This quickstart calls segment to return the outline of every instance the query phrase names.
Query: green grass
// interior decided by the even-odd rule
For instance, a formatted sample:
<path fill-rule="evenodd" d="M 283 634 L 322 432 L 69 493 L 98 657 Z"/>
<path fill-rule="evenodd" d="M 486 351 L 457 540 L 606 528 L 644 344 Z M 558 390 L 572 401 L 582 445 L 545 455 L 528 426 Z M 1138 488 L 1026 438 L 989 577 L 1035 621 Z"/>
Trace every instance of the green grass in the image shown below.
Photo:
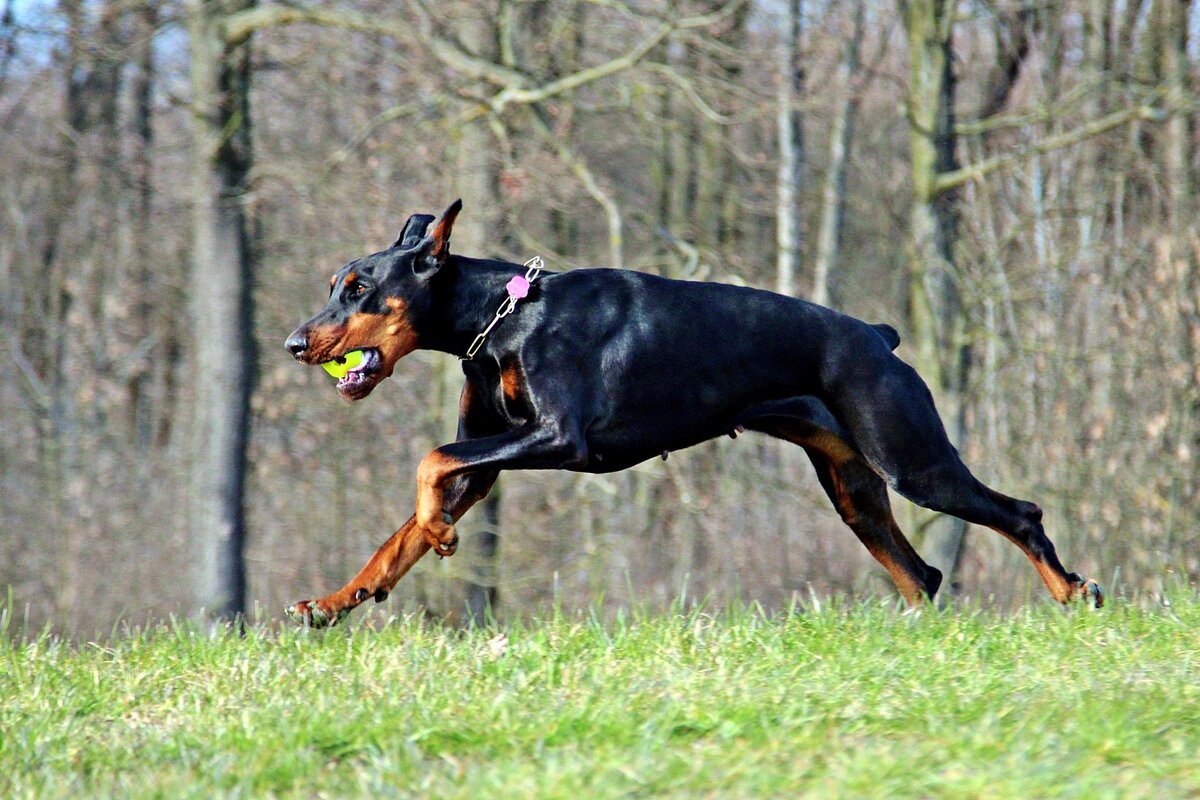
<path fill-rule="evenodd" d="M 605 624 L 579 616 L 509 625 L 506 651 L 489 642 L 495 631 L 459 633 L 405 619 L 382 627 L 313 634 L 285 629 L 257 631 L 243 638 L 180 626 L 115 637 L 108 644 L 69 646 L 47 635 L 25 644 L 0 637 L 0 797 L 418 797 L 427 798 L 766 797 L 1196 797 L 1200 791 L 1200 598 L 1186 592 L 1170 606 L 1122 603 L 1096 613 L 1041 604 L 1009 617 L 962 608 L 910 616 L 880 605 L 827 606 L 769 618 L 749 611 L 636 616 Z"/>

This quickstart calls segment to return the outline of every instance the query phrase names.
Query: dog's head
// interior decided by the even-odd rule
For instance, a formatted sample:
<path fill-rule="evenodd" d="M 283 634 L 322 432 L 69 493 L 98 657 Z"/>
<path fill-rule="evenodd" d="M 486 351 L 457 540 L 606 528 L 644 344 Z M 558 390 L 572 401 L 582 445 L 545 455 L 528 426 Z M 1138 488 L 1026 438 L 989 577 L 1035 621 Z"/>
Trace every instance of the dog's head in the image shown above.
<path fill-rule="evenodd" d="M 451 229 L 462 205 L 458 199 L 436 220 L 429 214 L 411 215 L 395 243 L 386 250 L 348 263 L 331 277 L 329 299 L 324 308 L 294 331 L 285 342 L 286 349 L 300 362 L 313 365 L 345 361 L 347 354 L 355 354 L 356 363 L 340 377 L 336 389 L 348 400 L 361 400 L 393 372 L 397 361 L 420 346 L 420 333 L 432 301 L 431 281 L 448 260 Z"/>

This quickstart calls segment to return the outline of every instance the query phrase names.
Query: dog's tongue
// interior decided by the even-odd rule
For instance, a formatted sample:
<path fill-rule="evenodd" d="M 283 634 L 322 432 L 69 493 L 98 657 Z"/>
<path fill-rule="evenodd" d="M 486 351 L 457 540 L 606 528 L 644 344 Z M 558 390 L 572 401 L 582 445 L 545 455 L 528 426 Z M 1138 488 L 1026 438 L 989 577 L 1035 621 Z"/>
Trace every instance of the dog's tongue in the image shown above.
<path fill-rule="evenodd" d="M 363 350 L 355 350 L 347 353 L 342 357 L 321 364 L 320 366 L 329 374 L 334 377 L 339 379 L 343 378 L 352 370 L 362 364 L 366 355 Z"/>

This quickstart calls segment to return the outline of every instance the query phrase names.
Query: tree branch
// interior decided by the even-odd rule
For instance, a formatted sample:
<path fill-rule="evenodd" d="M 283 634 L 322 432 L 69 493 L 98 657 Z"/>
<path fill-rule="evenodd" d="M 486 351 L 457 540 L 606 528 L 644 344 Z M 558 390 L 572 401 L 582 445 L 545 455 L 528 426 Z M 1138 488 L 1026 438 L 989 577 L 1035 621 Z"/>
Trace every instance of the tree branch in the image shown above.
<path fill-rule="evenodd" d="M 933 194 L 938 195 L 972 181 L 980 179 L 1021 160 L 1033 153 L 1042 154 L 1074 145 L 1136 120 L 1160 122 L 1181 110 L 1176 108 L 1164 108 L 1142 105 L 1112 113 L 1063 133 L 1054 135 L 1019 150 L 991 157 L 955 170 L 940 174 L 934 183 Z"/>
<path fill-rule="evenodd" d="M 608 228 L 609 260 L 611 266 L 619 268 L 623 266 L 623 244 L 622 221 L 619 207 L 609 194 L 602 189 L 584 159 L 576 155 L 564 139 L 557 135 L 543 117 L 536 106 L 530 106 L 529 115 L 536 130 L 555 150 L 559 158 L 577 178 L 585 190 L 604 211 Z"/>
<path fill-rule="evenodd" d="M 655 31 L 627 52 L 610 60 L 538 86 L 529 86 L 530 78 L 520 71 L 476 57 L 457 44 L 428 30 L 422 33 L 421 40 L 435 58 L 462 75 L 484 80 L 503 88 L 486 103 L 493 113 L 499 113 L 512 104 L 528 105 L 541 102 L 634 66 L 644 58 L 661 42 L 676 31 L 705 27 L 721 21 L 748 0 L 733 0 L 712 13 L 676 19 L 659 19 Z M 258 30 L 290 24 L 305 23 L 399 38 L 411 36 L 411 24 L 397 20 L 381 19 L 348 10 L 274 5 L 255 7 L 229 15 L 224 21 L 224 38 L 226 45 L 232 47 L 242 43 Z M 614 6 L 634 15 L 619 2 Z"/>
<path fill-rule="evenodd" d="M 722 114 L 706 102 L 692 82 L 682 75 L 669 65 L 657 63 L 647 64 L 649 70 L 660 74 L 678 87 L 696 110 L 707 119 L 715 124 L 728 125 L 735 121 L 734 117 Z"/>
<path fill-rule="evenodd" d="M 412 37 L 412 24 L 407 21 L 379 18 L 344 9 L 271 5 L 255 7 L 234 13 L 225 18 L 223 29 L 224 40 L 227 46 L 234 47 L 243 43 L 253 34 L 261 30 L 293 24 L 309 24 L 402 39 Z M 480 78 L 501 86 L 520 85 L 528 79 L 521 73 L 474 56 L 447 40 L 430 34 L 424 42 L 436 58 L 457 71 L 470 77 Z"/>
<path fill-rule="evenodd" d="M 1004 110 L 1019 79 L 1031 47 L 1033 21 L 1035 13 L 1033 9 L 1027 7 L 1008 14 L 999 13 L 994 33 L 997 50 L 997 59 L 984 91 L 984 104 L 972 117 L 978 122 L 989 119 Z"/>
<path fill-rule="evenodd" d="M 51 395 L 50 388 L 38 374 L 35 368 L 25 355 L 15 333 L 9 331 L 11 356 L 25 379 L 27 389 L 25 393 L 33 407 L 38 411 L 44 413 L 50 409 L 51 403 Z"/>
<path fill-rule="evenodd" d="M 955 125 L 955 135 L 959 137 L 980 136 L 1007 129 L 1024 127 L 1033 124 L 1046 123 L 1054 119 L 1069 116 L 1069 110 L 1088 96 L 1092 92 L 1104 90 L 1103 84 L 1096 82 L 1084 82 L 1068 91 L 1058 98 L 1053 105 L 1041 105 L 983 118 L 976 118 L 960 122 Z"/>
<path fill-rule="evenodd" d="M 525 88 L 515 83 L 508 86 L 491 99 L 490 105 L 493 112 L 500 113 L 511 103 L 528 104 L 538 103 L 635 66 L 666 38 L 676 31 L 706 27 L 722 20 L 747 0 L 733 0 L 713 13 L 659 22 L 657 30 L 623 55 L 533 88 Z"/>
<path fill-rule="evenodd" d="M 534 88 L 524 88 L 518 85 L 509 85 L 488 101 L 494 113 L 500 113 L 509 105 L 515 103 L 524 105 L 542 102 L 552 97 L 572 90 L 634 66 L 675 29 L 668 23 L 662 23 L 656 32 L 626 53 L 603 63 L 579 71 Z"/>

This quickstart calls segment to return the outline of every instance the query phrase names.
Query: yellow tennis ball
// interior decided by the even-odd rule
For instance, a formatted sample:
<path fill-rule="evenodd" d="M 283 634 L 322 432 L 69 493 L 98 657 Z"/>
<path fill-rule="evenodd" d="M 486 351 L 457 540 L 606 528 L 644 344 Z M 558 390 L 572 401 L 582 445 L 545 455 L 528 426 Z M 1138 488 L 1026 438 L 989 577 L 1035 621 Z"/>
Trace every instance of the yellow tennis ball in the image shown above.
<path fill-rule="evenodd" d="M 320 365 L 327 373 L 334 377 L 339 379 L 343 377 L 354 368 L 361 364 L 364 359 L 364 352 L 361 350 L 355 350 L 347 353 L 343 356 L 327 362 L 325 362 Z"/>

